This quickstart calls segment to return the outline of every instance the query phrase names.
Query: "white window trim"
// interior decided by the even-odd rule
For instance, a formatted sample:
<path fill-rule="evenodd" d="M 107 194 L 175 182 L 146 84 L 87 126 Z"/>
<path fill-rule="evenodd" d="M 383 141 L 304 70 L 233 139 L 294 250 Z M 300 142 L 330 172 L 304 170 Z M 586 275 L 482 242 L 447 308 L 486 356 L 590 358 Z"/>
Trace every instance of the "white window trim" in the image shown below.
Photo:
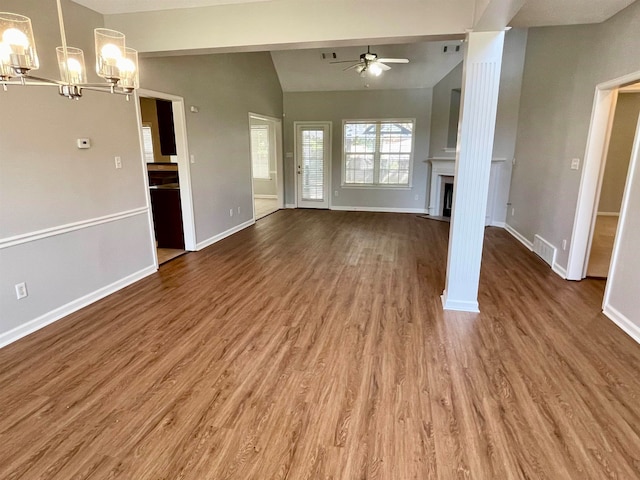
<path fill-rule="evenodd" d="M 342 119 L 341 140 L 341 188 L 348 189 L 370 189 L 393 190 L 411 190 L 413 182 L 413 171 L 415 152 L 416 123 L 416 118 L 382 118 L 370 119 Z M 392 185 L 380 184 L 354 184 L 345 182 L 346 174 L 345 144 L 344 139 L 345 123 L 371 123 L 373 122 L 400 123 L 405 123 L 412 122 L 413 126 L 413 130 L 409 168 L 409 183 L 405 185 L 390 184 Z"/>

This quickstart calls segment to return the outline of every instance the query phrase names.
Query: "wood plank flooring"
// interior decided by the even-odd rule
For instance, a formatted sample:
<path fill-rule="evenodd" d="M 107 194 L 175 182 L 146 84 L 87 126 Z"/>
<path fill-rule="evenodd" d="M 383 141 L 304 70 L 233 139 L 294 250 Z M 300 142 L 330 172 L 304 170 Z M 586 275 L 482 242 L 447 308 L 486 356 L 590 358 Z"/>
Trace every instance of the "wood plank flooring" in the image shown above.
<path fill-rule="evenodd" d="M 611 261 L 618 221 L 618 216 L 606 216 L 598 215 L 595 223 L 593 240 L 587 270 L 588 277 L 607 278 Z"/>
<path fill-rule="evenodd" d="M 208 249 L 177 258 L 155 274 L 0 351 L 0 479 L 179 479 L 190 480 L 257 479 L 388 480 L 423 479 L 640 479 L 640 347 L 599 312 L 603 281 L 566 282 L 501 229 L 487 228 L 480 297 L 481 315 L 442 312 L 439 298 L 444 282 L 448 223 L 425 221 L 413 215 L 320 211 L 282 210 Z"/>

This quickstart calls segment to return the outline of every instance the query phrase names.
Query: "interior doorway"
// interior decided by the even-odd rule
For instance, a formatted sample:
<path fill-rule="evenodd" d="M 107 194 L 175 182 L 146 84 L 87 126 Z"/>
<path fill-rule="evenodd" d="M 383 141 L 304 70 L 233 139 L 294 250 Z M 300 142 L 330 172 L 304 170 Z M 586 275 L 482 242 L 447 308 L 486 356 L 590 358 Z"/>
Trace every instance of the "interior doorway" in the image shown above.
<path fill-rule="evenodd" d="M 251 157 L 252 189 L 254 216 L 255 221 L 283 208 L 284 204 L 284 184 L 282 172 L 282 121 L 273 117 L 250 113 L 249 118 L 250 147 Z"/>
<path fill-rule="evenodd" d="M 188 154 L 186 136 L 184 103 L 181 97 L 140 89 L 136 97 L 141 147 L 143 154 L 143 163 L 153 247 L 156 254 L 156 267 L 195 248 L 195 235 Z"/>
<path fill-rule="evenodd" d="M 586 277 L 603 278 L 608 277 L 618 223 L 634 142 L 637 122 L 640 115 L 640 89 L 621 89 L 618 95 L 604 161 L 604 167 L 600 182 L 597 207 L 591 230 L 591 238 L 586 273 Z"/>

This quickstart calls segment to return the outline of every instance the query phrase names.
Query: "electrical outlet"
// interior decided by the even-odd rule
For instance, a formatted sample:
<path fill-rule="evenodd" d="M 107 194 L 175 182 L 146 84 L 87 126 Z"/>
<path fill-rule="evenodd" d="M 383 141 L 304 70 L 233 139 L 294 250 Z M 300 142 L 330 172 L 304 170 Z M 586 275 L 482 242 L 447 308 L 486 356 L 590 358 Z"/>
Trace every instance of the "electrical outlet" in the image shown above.
<path fill-rule="evenodd" d="M 194 154 L 190 154 L 190 162 L 191 164 L 195 164 L 196 162 L 195 156 Z"/>
<path fill-rule="evenodd" d="M 18 300 L 22 299 L 28 296 L 27 286 L 26 285 L 26 281 L 15 285 L 16 296 Z"/>
<path fill-rule="evenodd" d="M 515 166 L 516 164 L 516 160 L 515 156 L 512 160 L 512 165 Z"/>
<path fill-rule="evenodd" d="M 241 212 L 241 208 L 239 205 L 237 208 L 237 213 L 240 214 Z"/>
<path fill-rule="evenodd" d="M 511 216 L 514 216 L 515 214 L 515 207 L 512 207 L 511 210 Z"/>
<path fill-rule="evenodd" d="M 233 217 L 233 209 L 232 207 L 229 211 L 229 216 L 232 217 Z"/>
<path fill-rule="evenodd" d="M 121 158 L 120 156 L 116 156 L 115 159 L 115 168 L 117 169 L 121 169 L 122 167 L 122 163 Z"/>
<path fill-rule="evenodd" d="M 564 239 L 562 241 L 562 249 L 563 251 L 566 250 L 567 246 L 567 241 L 568 240 Z"/>

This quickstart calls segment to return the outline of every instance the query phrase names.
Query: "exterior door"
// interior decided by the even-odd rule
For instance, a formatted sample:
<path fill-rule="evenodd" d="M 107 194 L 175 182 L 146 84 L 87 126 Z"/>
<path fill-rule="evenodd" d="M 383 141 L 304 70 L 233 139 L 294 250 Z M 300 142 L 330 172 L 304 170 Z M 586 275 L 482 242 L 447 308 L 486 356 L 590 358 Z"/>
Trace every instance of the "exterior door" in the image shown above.
<path fill-rule="evenodd" d="M 319 208 L 324 209 L 329 208 L 329 186 L 331 154 L 331 122 L 317 122 L 311 123 L 301 122 L 296 124 L 296 155 L 297 207 L 302 208 Z"/>

